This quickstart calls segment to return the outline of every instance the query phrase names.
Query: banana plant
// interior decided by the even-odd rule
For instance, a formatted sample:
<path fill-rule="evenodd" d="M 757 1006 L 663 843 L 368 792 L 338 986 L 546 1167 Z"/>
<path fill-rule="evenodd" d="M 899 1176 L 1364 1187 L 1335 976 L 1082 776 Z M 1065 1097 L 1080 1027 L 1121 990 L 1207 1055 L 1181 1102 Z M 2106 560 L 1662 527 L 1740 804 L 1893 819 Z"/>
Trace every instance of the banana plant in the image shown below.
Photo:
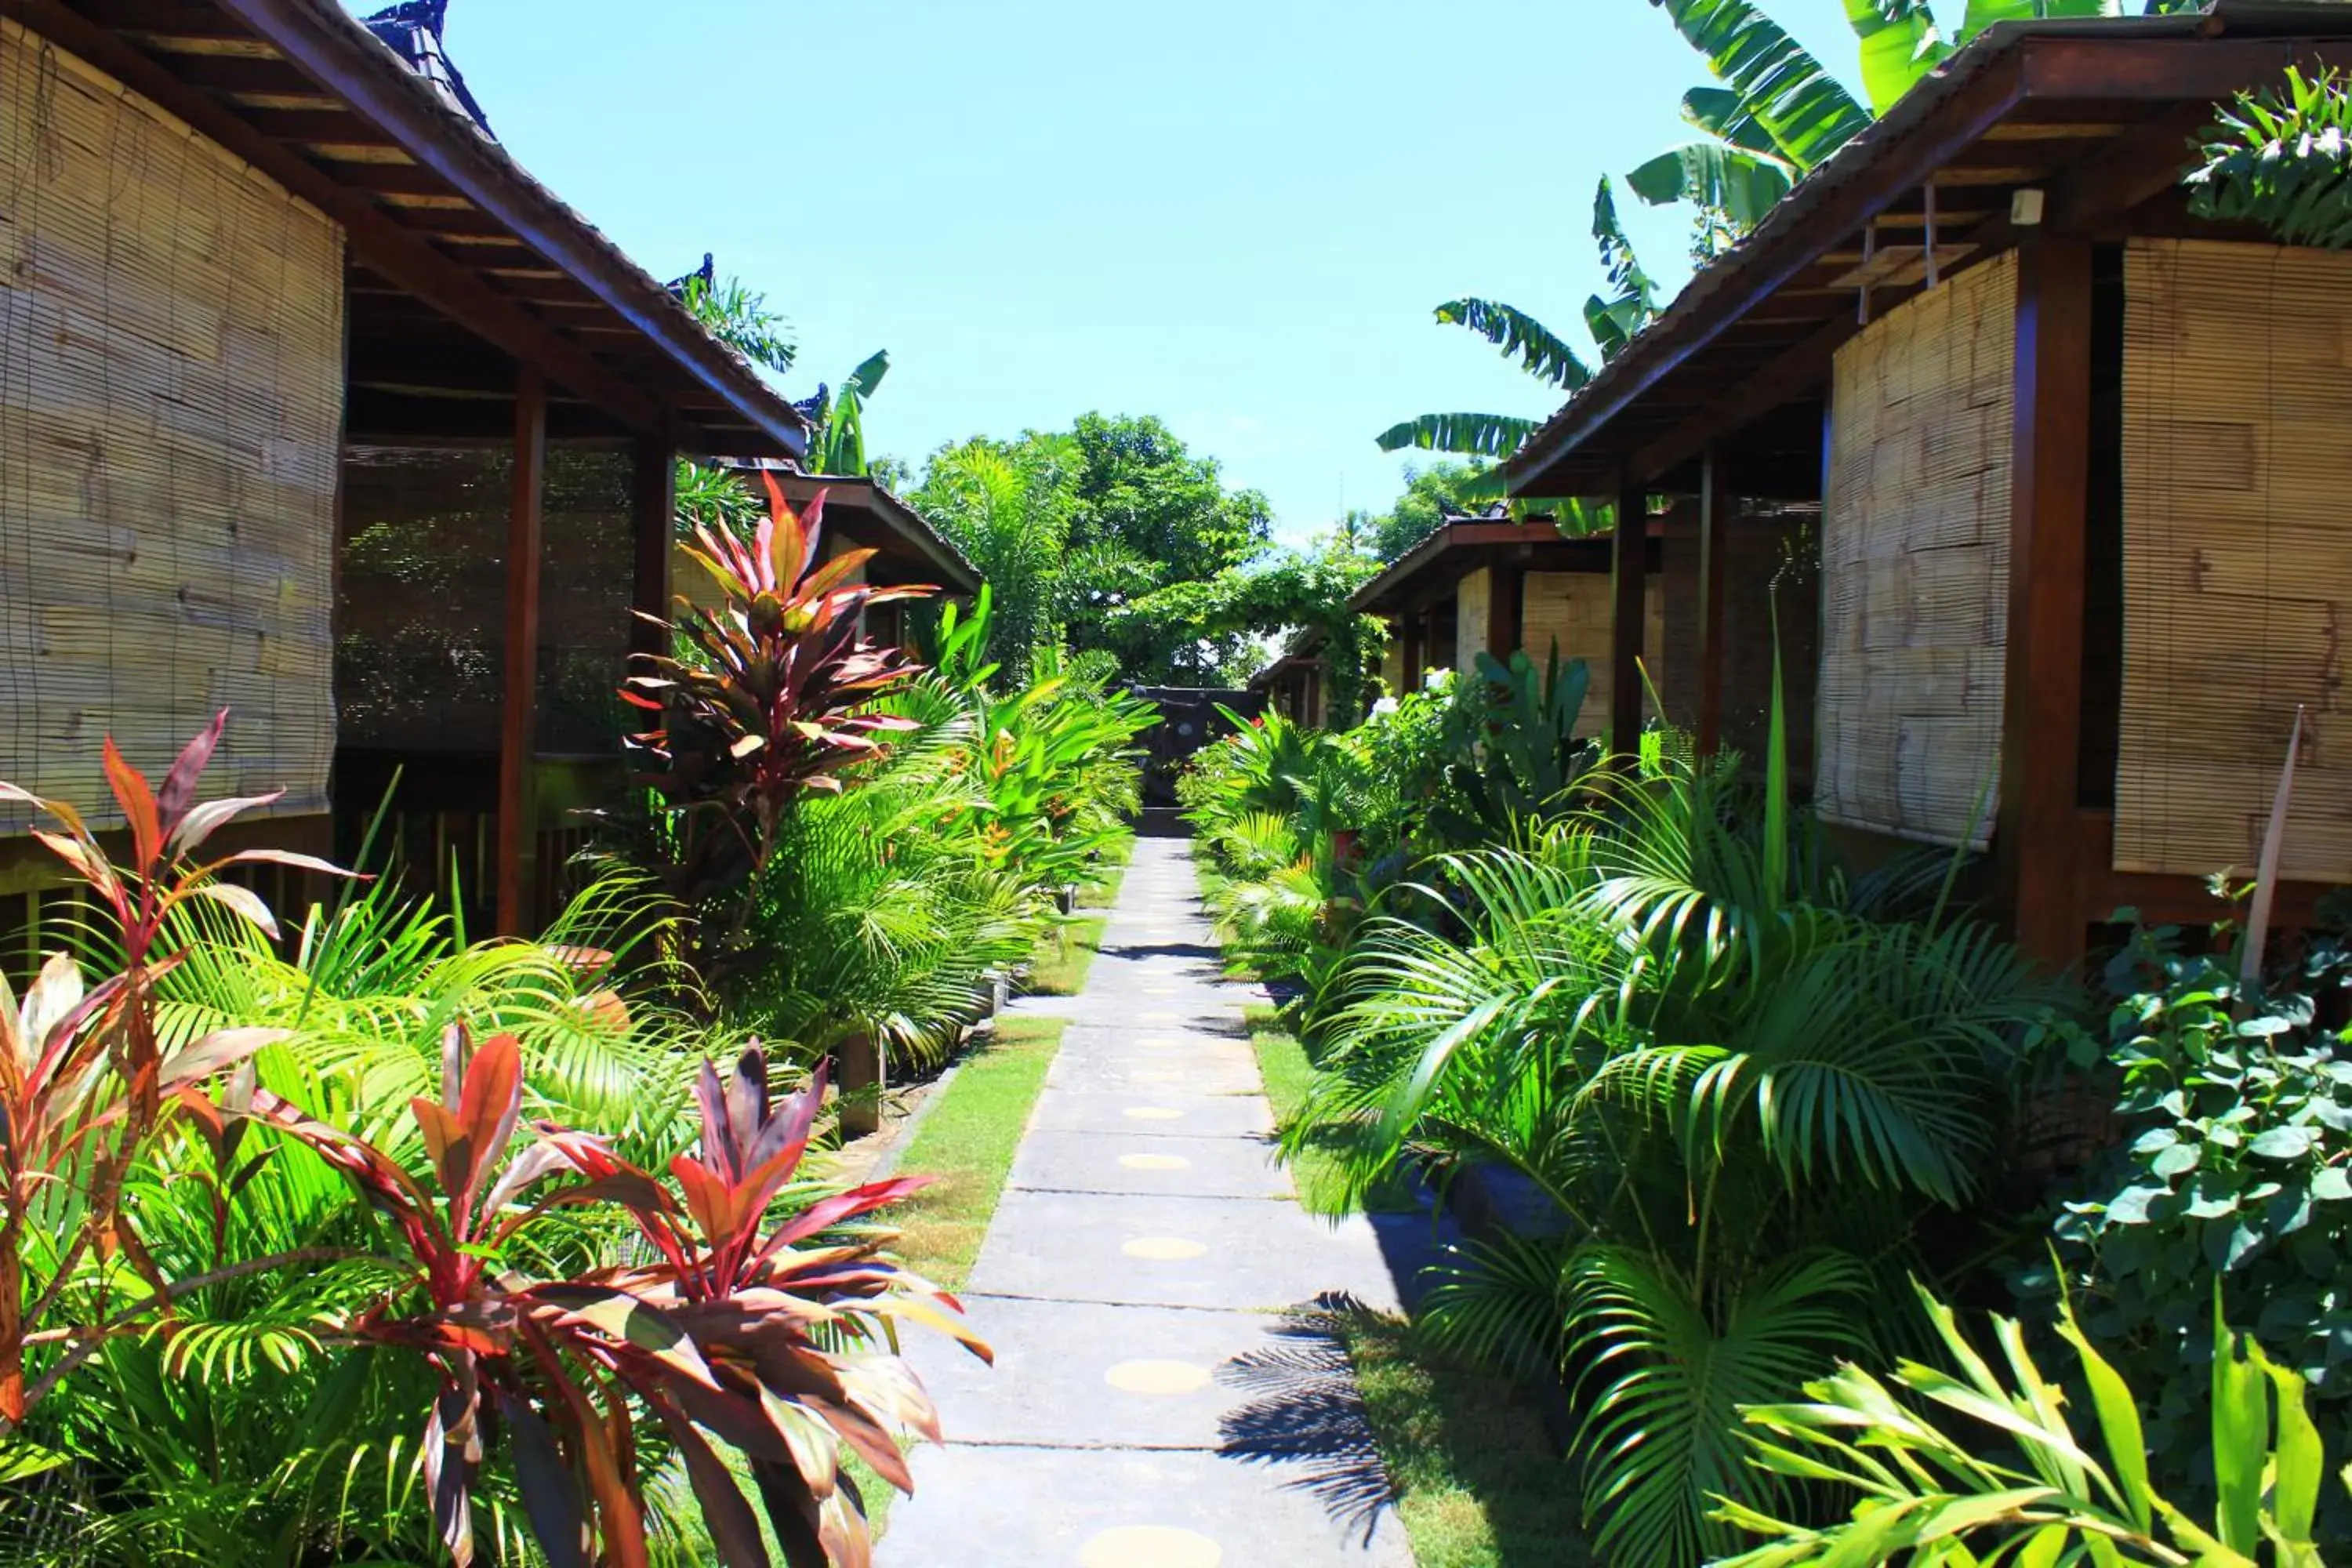
<path fill-rule="evenodd" d="M 1639 264 L 1619 219 L 1611 182 L 1604 176 L 1596 189 L 1591 230 L 1608 283 L 1608 292 L 1591 295 L 1583 315 L 1602 363 L 1613 358 L 1657 314 L 1657 290 Z M 1485 339 L 1544 385 L 1571 394 L 1590 382 L 1592 369 L 1573 345 L 1527 311 L 1497 300 L 1466 296 L 1437 306 L 1434 314 L 1438 324 L 1458 325 Z M 1538 426 L 1541 421 L 1497 414 L 1441 412 L 1398 423 L 1376 438 L 1383 452 L 1414 448 L 1490 458 L 1508 458 Z M 1465 499 L 1493 499 L 1504 493 L 1500 475 L 1493 475 L 1482 489 L 1465 489 Z"/>
<path fill-rule="evenodd" d="M 1855 98 L 1825 66 L 1751 0 L 1650 0 L 1703 58 L 1720 86 L 1696 88 L 1684 96 L 1683 115 L 1703 139 L 1669 149 L 1629 173 L 1627 182 L 1638 197 L 1654 205 L 1690 202 L 1701 215 L 1703 252 L 1752 231 L 1793 185 L 1895 104 L 1965 44 L 1998 23 L 2121 16 L 2125 0 L 1969 0 L 1958 29 L 1948 37 L 1928 0 L 1843 0 L 1844 15 L 1858 46 L 1857 72 L 1866 98 Z M 2195 8 L 2190 0 L 2144 0 L 2145 14 Z"/>
<path fill-rule="evenodd" d="M 825 476 L 860 477 L 870 471 L 861 420 L 866 401 L 878 389 L 889 367 L 888 352 L 881 350 L 858 364 L 835 393 L 821 384 L 816 395 L 800 405 L 817 428 L 809 453 L 810 471 Z"/>
<path fill-rule="evenodd" d="M 1769 1542 L 1721 1561 L 1717 1568 L 1777 1568 L 1903 1561 L 1925 1568 L 2011 1563 L 2031 1568 L 2146 1564 L 2205 1568 L 2322 1568 L 2312 1531 L 2326 1470 L 2325 1438 L 2306 1408 L 2305 1379 L 2272 1362 L 2250 1337 L 2231 1333 L 2222 1316 L 2216 1287 L 2210 1429 L 2220 1504 L 2214 1520 L 2197 1520 L 2153 1489 L 2141 1418 L 2130 1387 L 2083 1331 L 2068 1302 L 2058 1327 L 2089 1390 L 2096 1434 L 2078 1434 L 2066 1418 L 2066 1394 L 2038 1367 L 2016 1321 L 1993 1319 L 2006 1376 L 1975 1349 L 1949 1307 L 1917 1290 L 1954 1371 L 1906 1361 L 1889 1384 L 1852 1363 L 1805 1386 L 1806 1402 L 1745 1408 L 1751 1466 L 1785 1482 L 1832 1486 L 1857 1496 L 1850 1519 L 1818 1529 L 1727 1500 L 1717 1517 Z M 1951 1415 L 1969 1423 L 1958 1433 L 1941 1421 Z"/>

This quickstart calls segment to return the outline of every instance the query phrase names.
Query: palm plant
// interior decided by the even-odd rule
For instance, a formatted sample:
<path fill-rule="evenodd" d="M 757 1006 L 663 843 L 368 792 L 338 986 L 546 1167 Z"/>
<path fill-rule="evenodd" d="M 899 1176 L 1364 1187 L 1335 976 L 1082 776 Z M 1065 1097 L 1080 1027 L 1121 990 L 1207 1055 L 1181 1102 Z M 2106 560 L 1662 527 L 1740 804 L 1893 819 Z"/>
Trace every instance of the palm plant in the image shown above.
<path fill-rule="evenodd" d="M 1728 1539 L 1706 1516 L 1706 1489 L 1769 1502 L 1774 1486 L 1744 1471 L 1725 1424 L 1734 1404 L 1776 1398 L 1858 1343 L 1888 1259 L 1918 1259 L 1920 1227 L 1969 1200 L 1991 1149 L 2016 1042 L 2047 1021 L 2057 996 L 1981 926 L 1872 918 L 1878 885 L 1848 881 L 1819 850 L 1809 824 L 1785 808 L 1785 763 L 1773 768 L 1760 800 L 1731 763 L 1664 763 L 1511 847 L 1446 857 L 1418 894 L 1450 915 L 1443 931 L 1389 913 L 1369 919 L 1328 988 L 1319 1027 L 1327 1074 L 1289 1142 L 1336 1147 L 1360 1190 L 1411 1162 L 1446 1178 L 1476 1166 L 1501 1169 L 1541 1196 L 1555 1217 L 1548 1234 L 1466 1247 L 1430 1304 L 1434 1322 L 1470 1351 L 1571 1373 L 1581 1413 L 1577 1443 L 1601 1552 L 1612 1561 L 1691 1563 Z"/>
<path fill-rule="evenodd" d="M 1068 585 L 1095 579 L 1066 558 L 1074 501 L 1068 470 L 1035 444 L 1015 449 L 976 439 L 948 448 L 932 458 L 916 503 L 955 542 L 983 577 L 992 605 L 982 651 L 1008 684 L 1026 681 L 1034 651 L 1053 642 Z"/>
<path fill-rule="evenodd" d="M 988 991 L 991 973 L 1009 969 L 1030 952 L 1043 921 L 1044 899 L 1036 887 L 990 863 L 983 837 L 989 801 L 973 768 L 970 719 L 959 714 L 914 732 L 845 794 L 805 800 L 787 817 L 758 894 L 755 953 L 736 990 L 742 1015 L 767 1035 L 793 1042 L 813 1057 L 829 1054 L 852 1037 L 873 1037 L 893 1052 L 925 1057 L 943 1051 Z"/>
<path fill-rule="evenodd" d="M 2205 141 L 2200 165 L 2189 174 L 2193 210 L 2204 217 L 2263 222 L 2285 243 L 2341 249 L 2352 245 L 2352 161 L 2347 157 L 2347 129 L 2352 129 L 2352 98 L 2343 74 L 2331 68 L 2308 78 L 2290 67 L 2282 84 L 2265 91 L 2242 93 Z"/>

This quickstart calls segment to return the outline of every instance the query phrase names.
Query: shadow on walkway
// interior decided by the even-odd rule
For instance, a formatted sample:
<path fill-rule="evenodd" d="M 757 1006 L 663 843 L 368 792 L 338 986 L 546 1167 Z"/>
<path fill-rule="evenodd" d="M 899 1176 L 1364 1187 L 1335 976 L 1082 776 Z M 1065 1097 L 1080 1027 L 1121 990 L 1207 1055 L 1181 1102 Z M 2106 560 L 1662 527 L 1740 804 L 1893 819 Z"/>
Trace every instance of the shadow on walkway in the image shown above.
<path fill-rule="evenodd" d="M 1361 1309 L 1352 1297 L 1332 1294 L 1285 1316 L 1272 1346 L 1229 1362 L 1218 1371 L 1218 1381 L 1254 1394 L 1250 1402 L 1228 1413 L 1221 1421 L 1221 1455 L 1253 1462 L 1300 1467 L 1285 1486 L 1315 1496 L 1331 1518 L 1369 1542 L 1381 1511 L 1395 1500 L 1345 1346 L 1336 1331 L 1339 1315 Z"/>

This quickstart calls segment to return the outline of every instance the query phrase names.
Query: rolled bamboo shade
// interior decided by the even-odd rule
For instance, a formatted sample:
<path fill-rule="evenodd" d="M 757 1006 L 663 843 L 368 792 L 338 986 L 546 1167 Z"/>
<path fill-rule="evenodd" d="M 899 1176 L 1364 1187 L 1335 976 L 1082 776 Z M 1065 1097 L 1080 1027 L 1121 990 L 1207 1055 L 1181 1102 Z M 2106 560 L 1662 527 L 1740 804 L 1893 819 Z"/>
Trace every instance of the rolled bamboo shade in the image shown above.
<path fill-rule="evenodd" d="M 2015 258 L 2004 255 L 1893 310 L 1839 351 L 1833 374 L 1829 472 L 1822 531 L 1822 650 L 1815 759 L 1815 804 L 1826 821 L 1930 843 L 1986 847 L 1992 827 L 1989 787 L 2000 763 L 2009 579 L 2015 298 Z"/>
<path fill-rule="evenodd" d="M 110 823 L 120 822 L 100 774 L 100 741 L 110 733 L 134 763 L 155 773 L 217 708 L 232 710 L 230 728 L 205 784 L 211 795 L 286 792 L 278 814 L 323 812 L 335 737 L 330 616 L 334 505 L 343 381 L 343 243 L 338 226 L 147 100 L 15 24 L 0 20 L 0 776 Z M 12 810 L 0 830 L 20 831 L 27 816 Z"/>
<path fill-rule="evenodd" d="M 2124 394 L 2125 635 L 2115 843 L 2117 870 L 2203 875 L 2253 867 L 2298 703 L 2308 710 L 2282 868 L 2294 879 L 2352 881 L 2352 754 L 2333 745 L 2352 736 L 2341 700 L 2344 637 L 2352 605 L 2352 256 L 2257 245 L 2136 239 L 2126 248 Z"/>

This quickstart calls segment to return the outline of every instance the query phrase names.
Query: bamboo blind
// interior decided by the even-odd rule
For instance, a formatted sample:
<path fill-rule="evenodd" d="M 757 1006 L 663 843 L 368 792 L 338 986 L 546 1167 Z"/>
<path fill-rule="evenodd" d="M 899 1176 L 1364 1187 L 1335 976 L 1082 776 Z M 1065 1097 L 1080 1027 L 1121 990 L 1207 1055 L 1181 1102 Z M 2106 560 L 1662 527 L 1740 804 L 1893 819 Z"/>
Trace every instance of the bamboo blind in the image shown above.
<path fill-rule="evenodd" d="M 331 687 L 330 580 L 342 378 L 343 239 L 331 222 L 142 99 L 13 23 L 0 20 L 0 776 L 117 823 L 100 768 L 106 734 L 152 775 L 221 707 L 232 710 L 231 726 L 205 784 L 210 795 L 287 792 L 279 814 L 323 812 L 335 734 Z M 0 819 L 13 832 L 27 821 L 19 810 Z"/>
<path fill-rule="evenodd" d="M 2000 763 L 2009 576 L 2016 262 L 2004 255 L 1895 309 L 1838 352 L 1833 375 L 1830 459 L 1822 531 L 1822 648 L 1815 762 L 1815 802 L 1825 820 L 1930 843 L 1986 847 L 1991 827 L 1989 785 Z"/>
<path fill-rule="evenodd" d="M 1580 658 L 1587 662 L 1589 675 L 1587 697 L 1574 732 L 1580 738 L 1605 738 L 1609 732 L 1614 662 L 1612 637 L 1612 578 L 1608 572 L 1528 573 L 1525 578 L 1521 647 L 1539 670 L 1543 668 L 1556 646 L 1562 666 Z M 1643 661 L 1654 676 L 1661 668 L 1664 642 L 1664 582 L 1654 574 L 1646 579 Z M 1645 698 L 1644 713 L 1655 717 Z"/>
<path fill-rule="evenodd" d="M 2204 875 L 2254 866 L 2298 703 L 2308 710 L 2282 865 L 2290 877 L 2352 881 L 2352 754 L 2332 744 L 2352 735 L 2341 700 L 2344 632 L 2352 616 L 2352 537 L 2346 513 L 2352 479 L 2352 258 L 2311 250 L 2224 243 L 2134 240 L 2126 250 L 2124 385 L 2125 644 L 2114 859 L 2117 870 Z"/>

